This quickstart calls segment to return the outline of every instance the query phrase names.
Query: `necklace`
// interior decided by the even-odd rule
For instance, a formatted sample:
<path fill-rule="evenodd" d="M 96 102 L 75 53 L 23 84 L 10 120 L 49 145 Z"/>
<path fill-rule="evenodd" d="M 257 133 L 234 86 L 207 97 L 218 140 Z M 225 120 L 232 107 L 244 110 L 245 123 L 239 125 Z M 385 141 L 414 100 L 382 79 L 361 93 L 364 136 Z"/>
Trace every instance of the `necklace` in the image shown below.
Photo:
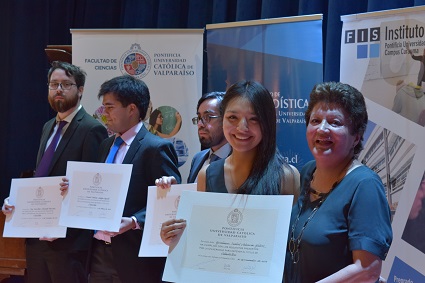
<path fill-rule="evenodd" d="M 310 182 L 306 183 L 306 186 L 309 185 L 309 189 L 305 189 L 304 201 L 306 205 L 306 203 L 310 193 L 320 198 L 320 200 L 317 204 L 313 209 L 308 217 L 304 223 L 298 236 L 295 238 L 295 229 L 299 221 L 299 219 L 303 210 L 304 206 L 302 203 L 297 216 L 291 228 L 291 233 L 290 240 L 288 244 L 288 247 L 291 257 L 293 263 L 296 264 L 299 262 L 300 245 L 304 231 L 310 221 L 314 216 L 320 207 L 334 189 L 342 180 L 345 176 L 352 164 L 353 159 L 350 160 L 341 172 L 341 176 L 332 186 L 329 192 L 326 193 L 320 192 L 312 188 L 311 187 L 311 183 L 314 177 L 314 171 L 311 177 Z"/>
<path fill-rule="evenodd" d="M 319 198 L 321 198 L 329 194 L 330 192 L 325 193 L 323 192 L 318 191 L 314 189 L 310 186 L 309 191 L 310 189 L 310 193 L 318 197 Z M 335 182 L 334 185 L 332 186 L 335 186 Z"/>
<path fill-rule="evenodd" d="M 322 195 L 320 200 L 317 204 L 313 209 L 306 221 L 304 223 L 298 236 L 295 239 L 295 229 L 298 223 L 303 207 L 303 205 L 301 205 L 299 212 L 293 225 L 292 224 L 291 232 L 291 236 L 288 246 L 289 244 L 289 249 L 291 257 L 292 260 L 294 264 L 298 263 L 299 259 L 299 250 L 301 242 L 302 237 L 305 229 L 312 218 L 313 218 L 317 211 L 325 200 L 332 190 L 330 192 L 326 193 L 317 193 Z M 305 198 L 307 199 L 310 190 L 311 190 L 311 186 L 307 191 L 306 189 Z"/>

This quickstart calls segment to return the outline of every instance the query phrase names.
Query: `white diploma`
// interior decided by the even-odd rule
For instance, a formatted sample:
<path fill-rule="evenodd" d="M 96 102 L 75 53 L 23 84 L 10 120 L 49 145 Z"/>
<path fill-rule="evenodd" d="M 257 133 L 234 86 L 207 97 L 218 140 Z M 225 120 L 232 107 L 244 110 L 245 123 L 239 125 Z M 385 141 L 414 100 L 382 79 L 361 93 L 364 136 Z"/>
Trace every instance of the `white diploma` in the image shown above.
<path fill-rule="evenodd" d="M 68 161 L 66 174 L 69 181 L 69 186 L 68 191 L 63 201 L 60 220 L 60 224 L 68 227 L 118 232 L 125 203 L 132 170 L 132 164 L 119 164 L 97 163 Z"/>
<path fill-rule="evenodd" d="M 166 257 L 168 253 L 168 246 L 163 243 L 160 237 L 160 232 L 162 223 L 171 219 L 175 219 L 180 198 L 182 191 L 187 190 L 196 191 L 198 185 L 197 184 L 189 184 L 173 185 L 169 190 L 158 188 L 155 186 L 148 186 L 148 196 L 146 212 L 146 218 L 143 231 L 143 235 L 141 245 L 139 252 L 139 257 Z"/>
<path fill-rule="evenodd" d="M 175 248 L 171 246 L 167 259 L 163 277 L 164 281 L 191 283 L 194 282 L 239 282 L 243 283 L 274 282 L 278 283 L 282 282 L 289 224 L 292 207 L 293 196 L 269 196 L 243 195 L 184 191 L 181 197 L 178 211 L 176 218 L 186 219 L 187 226 Z"/>
<path fill-rule="evenodd" d="M 59 218 L 61 209 L 62 197 L 60 193 L 59 187 L 62 177 L 43 177 L 41 178 L 34 178 L 12 179 L 10 192 L 9 203 L 15 206 L 14 212 L 6 217 L 3 237 L 14 237 L 37 238 L 43 237 L 54 238 L 65 238 L 67 227 L 59 226 Z"/>

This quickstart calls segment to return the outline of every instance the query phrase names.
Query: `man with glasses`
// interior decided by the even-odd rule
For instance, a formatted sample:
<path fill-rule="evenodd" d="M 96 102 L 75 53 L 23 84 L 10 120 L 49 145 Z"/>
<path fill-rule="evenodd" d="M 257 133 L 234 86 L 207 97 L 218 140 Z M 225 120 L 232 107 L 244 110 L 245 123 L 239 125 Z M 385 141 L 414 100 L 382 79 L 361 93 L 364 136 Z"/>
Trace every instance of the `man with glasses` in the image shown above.
<path fill-rule="evenodd" d="M 225 92 L 210 92 L 200 98 L 197 105 L 197 116 L 192 119 L 193 124 L 198 126 L 198 136 L 203 150 L 197 153 L 193 158 L 191 163 L 191 167 L 187 182 L 192 183 L 196 182 L 198 174 L 201 168 L 216 160 L 225 158 L 230 154 L 231 148 L 226 139 L 223 133 L 222 124 L 222 118 L 220 115 L 220 106 Z"/>
<path fill-rule="evenodd" d="M 217 160 L 227 157 L 231 153 L 231 148 L 226 139 L 223 132 L 223 122 L 220 113 L 220 106 L 225 92 L 211 92 L 205 94 L 198 100 L 197 109 L 197 116 L 192 119 L 193 124 L 198 126 L 198 136 L 203 150 L 195 154 L 192 161 L 187 183 L 193 183 L 197 182 L 197 175 L 202 168 Z M 170 187 L 173 184 L 178 184 L 177 180 L 171 176 L 163 176 L 160 178 L 156 179 L 155 184 L 159 187 L 166 189 Z"/>
<path fill-rule="evenodd" d="M 56 117 L 47 122 L 43 128 L 37 160 L 37 164 L 34 177 L 65 176 L 66 172 L 67 161 L 77 161 L 96 162 L 100 143 L 107 138 L 106 128 L 88 114 L 80 104 L 84 88 L 86 73 L 78 67 L 68 63 L 55 61 L 48 73 L 48 100 L 51 106 L 57 113 Z M 87 253 L 91 239 L 91 231 L 87 230 L 68 228 L 66 238 L 55 239 L 49 238 L 33 239 L 26 239 L 27 282 L 78 283 L 87 281 L 86 265 Z M 2 209 L 5 214 L 12 213 L 14 206 L 6 198 Z"/>

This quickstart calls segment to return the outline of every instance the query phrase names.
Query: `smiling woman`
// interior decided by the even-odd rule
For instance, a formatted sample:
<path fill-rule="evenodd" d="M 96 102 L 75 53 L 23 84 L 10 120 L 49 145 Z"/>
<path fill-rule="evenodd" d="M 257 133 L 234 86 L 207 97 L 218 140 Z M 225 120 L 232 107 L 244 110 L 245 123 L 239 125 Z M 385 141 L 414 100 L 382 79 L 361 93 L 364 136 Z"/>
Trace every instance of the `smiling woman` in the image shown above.
<path fill-rule="evenodd" d="M 220 114 L 223 118 L 223 131 L 226 138 L 233 150 L 229 157 L 211 164 L 198 174 L 198 190 L 203 191 L 265 195 L 292 194 L 297 198 L 298 194 L 298 171 L 284 161 L 276 147 L 276 113 L 273 101 L 269 91 L 258 82 L 250 81 L 241 81 L 231 86 L 226 92 L 220 107 Z"/>
<path fill-rule="evenodd" d="M 232 152 L 228 157 L 213 162 L 201 170 L 198 175 L 197 189 L 200 191 L 257 195 L 294 195 L 295 201 L 299 194 L 299 174 L 296 168 L 286 163 L 276 147 L 276 113 L 274 103 L 269 91 L 258 82 L 250 81 L 241 81 L 231 86 L 226 92 L 220 107 L 220 115 L 223 119 L 223 131 L 227 140 L 232 147 Z M 175 219 L 163 222 L 160 235 L 163 241 L 172 247 L 177 243 L 186 226 L 185 219 Z"/>
<path fill-rule="evenodd" d="M 318 282 L 376 282 L 380 276 L 381 266 L 392 241 L 392 233 L 390 219 L 390 211 L 381 179 L 377 174 L 356 160 L 356 158 L 362 149 L 362 142 L 368 119 L 364 98 L 358 90 L 346 84 L 332 82 L 316 85 L 311 92 L 309 105 L 305 115 L 307 127 L 306 136 L 309 148 L 315 159 L 304 166 L 301 172 L 301 196 L 292 209 L 289 239 L 285 268 L 285 282 L 301 283 Z"/>

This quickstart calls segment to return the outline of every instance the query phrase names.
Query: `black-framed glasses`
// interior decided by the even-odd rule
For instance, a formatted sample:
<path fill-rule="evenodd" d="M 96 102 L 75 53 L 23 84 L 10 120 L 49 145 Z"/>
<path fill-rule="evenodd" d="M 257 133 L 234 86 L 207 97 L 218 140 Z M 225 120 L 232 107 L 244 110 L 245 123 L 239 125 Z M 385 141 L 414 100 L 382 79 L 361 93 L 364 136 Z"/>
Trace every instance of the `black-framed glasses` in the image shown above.
<path fill-rule="evenodd" d="M 75 83 L 67 82 L 60 83 L 54 82 L 49 82 L 48 84 L 48 88 L 51 90 L 56 90 L 60 87 L 59 86 L 64 90 L 69 90 L 71 89 L 73 85 L 77 85 Z"/>
<path fill-rule="evenodd" d="M 195 126 L 196 125 L 200 122 L 205 125 L 205 124 L 210 123 L 211 119 L 213 119 L 221 117 L 222 116 L 217 115 L 213 115 L 205 114 L 207 115 L 199 116 L 192 118 L 192 122 Z"/>

